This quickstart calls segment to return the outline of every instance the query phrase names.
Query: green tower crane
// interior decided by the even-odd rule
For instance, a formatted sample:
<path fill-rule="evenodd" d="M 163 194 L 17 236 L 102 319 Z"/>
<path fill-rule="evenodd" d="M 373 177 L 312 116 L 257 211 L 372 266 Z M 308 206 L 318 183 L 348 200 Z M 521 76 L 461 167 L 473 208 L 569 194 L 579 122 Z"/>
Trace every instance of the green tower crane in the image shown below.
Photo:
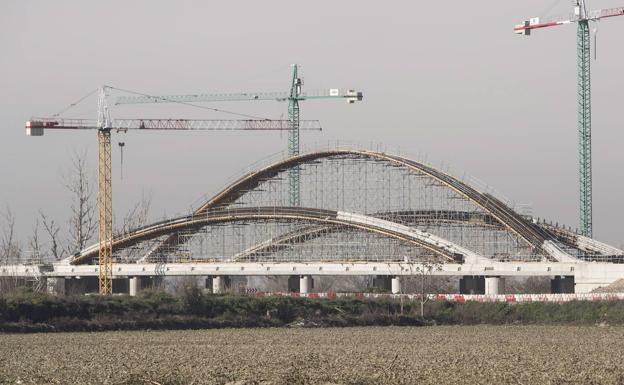
<path fill-rule="evenodd" d="M 344 99 L 350 104 L 363 99 L 363 93 L 350 89 L 330 89 L 302 92 L 303 81 L 299 76 L 297 64 L 292 64 L 293 69 L 290 90 L 281 92 L 233 93 L 217 93 L 161 96 L 148 95 L 117 97 L 116 104 L 164 103 L 222 102 L 237 101 L 251 101 L 272 100 L 288 102 L 288 120 L 289 124 L 288 151 L 289 156 L 295 156 L 299 154 L 300 148 L 299 136 L 300 116 L 299 102 L 305 100 L 328 99 Z M 300 206 L 300 170 L 296 167 L 289 170 L 289 202 L 291 206 Z"/>
<path fill-rule="evenodd" d="M 624 7 L 596 10 L 588 12 L 584 0 L 575 0 L 574 14 L 564 20 L 542 20 L 538 17 L 530 19 L 514 27 L 514 32 L 518 34 L 529 35 L 533 29 L 555 26 L 577 22 L 577 78 L 578 112 L 579 162 L 580 224 L 580 231 L 584 235 L 592 238 L 592 173 L 591 140 L 591 105 L 590 52 L 590 37 L 589 22 L 609 17 L 624 15 Z"/>

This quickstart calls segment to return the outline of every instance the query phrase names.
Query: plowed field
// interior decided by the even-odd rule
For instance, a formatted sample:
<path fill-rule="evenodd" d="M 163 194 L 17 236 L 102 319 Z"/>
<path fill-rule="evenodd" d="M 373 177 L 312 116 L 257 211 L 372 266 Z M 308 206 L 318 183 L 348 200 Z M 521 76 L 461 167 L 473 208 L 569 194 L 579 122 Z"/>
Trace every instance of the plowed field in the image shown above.
<path fill-rule="evenodd" d="M 15 384 L 228 384 L 538 384 L 624 384 L 624 327 L 466 326 L 451 327 L 383 327 L 308 329 L 252 329 L 152 332 L 121 332 L 0 335 L 0 383 Z"/>

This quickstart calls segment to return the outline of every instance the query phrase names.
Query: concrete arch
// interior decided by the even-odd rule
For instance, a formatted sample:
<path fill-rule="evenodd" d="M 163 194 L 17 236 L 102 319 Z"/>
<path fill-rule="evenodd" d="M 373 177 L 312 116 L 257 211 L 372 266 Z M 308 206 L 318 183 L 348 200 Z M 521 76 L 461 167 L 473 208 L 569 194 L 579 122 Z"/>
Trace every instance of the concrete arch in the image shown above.
<path fill-rule="evenodd" d="M 412 226 L 416 224 L 435 224 L 444 223 L 465 224 L 470 223 L 486 228 L 502 228 L 502 225 L 489 215 L 475 212 L 427 210 L 411 211 L 402 211 L 374 213 L 373 217 L 391 221 L 404 218 L 413 221 L 406 224 Z M 334 225 L 324 224 L 317 224 L 283 234 L 279 236 L 263 241 L 244 250 L 234 256 L 232 260 L 237 261 L 255 255 L 282 249 L 293 243 L 302 243 L 342 229 L 343 228 Z M 141 260 L 138 262 L 143 262 L 146 260 Z"/>
<path fill-rule="evenodd" d="M 320 159 L 338 156 L 358 156 L 388 162 L 398 166 L 403 166 L 416 173 L 427 175 L 441 183 L 471 201 L 501 223 L 502 225 L 535 248 L 542 251 L 552 259 L 556 261 L 577 261 L 577 259 L 569 255 L 554 243 L 550 234 L 538 226 L 525 219 L 498 199 L 489 194 L 480 192 L 459 180 L 437 169 L 409 159 L 384 153 L 365 150 L 327 150 L 304 154 L 282 160 L 254 172 L 246 174 L 231 184 L 197 209 L 195 214 L 205 212 L 214 208 L 226 206 L 256 187 L 265 180 L 271 179 L 281 172 L 303 164 L 316 161 Z"/>
<path fill-rule="evenodd" d="M 543 252 L 552 260 L 563 262 L 575 262 L 580 261 L 561 249 L 553 240 L 553 235 L 537 225 L 527 220 L 513 210 L 498 199 L 486 193 L 482 193 L 457 179 L 435 168 L 402 157 L 366 150 L 326 150 L 303 154 L 278 161 L 268 166 L 242 176 L 195 210 L 193 217 L 197 217 L 215 210 L 225 208 L 249 191 L 255 189 L 264 181 L 269 180 L 284 171 L 325 158 L 344 156 L 366 158 L 389 163 L 396 166 L 404 167 L 415 173 L 428 176 L 472 202 L 497 221 L 509 231 L 525 241 L 534 248 Z M 155 253 L 178 242 L 176 233 L 172 232 L 170 236 L 164 240 L 161 247 L 153 249 L 151 253 Z M 71 260 L 84 260 L 85 256 L 93 257 L 97 252 L 97 246 L 93 246 L 72 257 Z M 118 244 L 121 240 L 133 235 L 133 233 L 115 240 L 114 244 Z"/>
<path fill-rule="evenodd" d="M 253 208 L 221 209 L 212 210 L 204 214 L 183 217 L 161 222 L 147 226 L 116 238 L 113 243 L 113 250 L 125 248 L 143 241 L 182 231 L 198 229 L 208 225 L 245 220 L 278 220 L 303 221 L 329 225 L 339 225 L 371 232 L 410 243 L 428 250 L 452 262 L 476 263 L 485 261 L 485 258 L 470 250 L 442 238 L 418 229 L 378 218 L 352 213 L 338 211 L 293 207 L 257 207 Z M 70 264 L 80 264 L 96 256 L 98 249 L 97 244 L 86 249 L 71 259 Z"/>

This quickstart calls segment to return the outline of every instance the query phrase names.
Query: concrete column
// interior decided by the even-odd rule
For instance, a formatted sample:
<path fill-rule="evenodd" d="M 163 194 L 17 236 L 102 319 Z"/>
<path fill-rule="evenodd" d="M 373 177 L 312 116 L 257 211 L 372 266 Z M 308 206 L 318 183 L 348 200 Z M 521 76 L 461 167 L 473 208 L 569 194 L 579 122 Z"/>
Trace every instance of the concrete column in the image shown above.
<path fill-rule="evenodd" d="M 220 276 L 213 276 L 212 279 L 212 293 L 215 294 L 220 294 L 224 292 L 225 288 L 225 283 L 226 277 Z"/>
<path fill-rule="evenodd" d="M 129 295 L 132 296 L 136 296 L 140 290 L 141 288 L 141 278 L 139 277 L 130 277 L 129 280 Z"/>
<path fill-rule="evenodd" d="M 393 276 L 391 279 L 391 290 L 392 294 L 400 294 L 401 292 L 401 284 L 400 277 L 398 276 Z"/>
<path fill-rule="evenodd" d="M 485 287 L 484 289 L 486 295 L 494 295 L 503 294 L 505 289 L 504 290 L 505 279 L 498 277 L 485 277 L 485 281 L 484 283 Z"/>
<path fill-rule="evenodd" d="M 312 280 L 311 276 L 307 275 L 301 275 L 299 279 L 299 291 L 301 294 L 305 294 L 309 293 L 311 288 Z"/>

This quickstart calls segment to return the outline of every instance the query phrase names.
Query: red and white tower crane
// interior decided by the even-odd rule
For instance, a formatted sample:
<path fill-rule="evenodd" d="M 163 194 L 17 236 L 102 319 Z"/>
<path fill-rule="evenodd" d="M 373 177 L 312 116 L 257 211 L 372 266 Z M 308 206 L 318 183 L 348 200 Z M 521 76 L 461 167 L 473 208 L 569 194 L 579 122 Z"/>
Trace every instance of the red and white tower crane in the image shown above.
<path fill-rule="evenodd" d="M 108 87 L 104 86 L 100 90 L 98 101 L 98 120 L 78 119 L 46 118 L 33 118 L 26 122 L 26 134 L 30 136 L 42 136 L 46 130 L 97 130 L 98 140 L 98 198 L 97 202 L 99 225 L 99 256 L 98 260 L 99 290 L 100 294 L 112 294 L 113 262 L 112 248 L 113 230 L 111 148 L 111 131 L 124 132 L 131 130 L 145 131 L 164 130 L 233 130 L 256 131 L 286 131 L 291 129 L 290 120 L 251 119 L 243 120 L 208 120 L 186 119 L 111 119 L 106 99 Z M 322 130 L 318 120 L 303 120 L 300 128 L 307 130 Z"/>

